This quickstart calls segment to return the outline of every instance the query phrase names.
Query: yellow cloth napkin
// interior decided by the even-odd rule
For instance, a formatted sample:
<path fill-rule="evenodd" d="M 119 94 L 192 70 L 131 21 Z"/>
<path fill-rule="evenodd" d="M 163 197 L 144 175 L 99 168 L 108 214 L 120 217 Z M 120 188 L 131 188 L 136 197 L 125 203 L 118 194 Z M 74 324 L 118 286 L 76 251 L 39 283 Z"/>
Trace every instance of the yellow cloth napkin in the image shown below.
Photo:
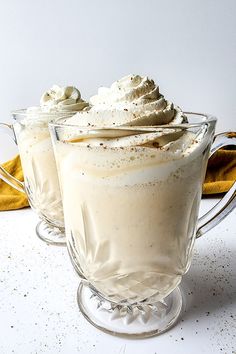
<path fill-rule="evenodd" d="M 26 194 L 23 193 L 18 191 L 0 179 L 0 211 L 18 209 L 23 208 L 27 206 L 29 206 Z M 22 171 L 20 158 L 19 155 L 13 159 L 7 162 L 2 165 L 10 174 L 21 181 L 23 181 L 23 175 Z"/>
<path fill-rule="evenodd" d="M 208 163 L 207 171 L 206 176 L 203 187 L 203 194 L 216 194 L 226 192 L 228 191 L 236 179 L 236 150 L 221 149 L 216 152 L 210 159 Z M 0 211 L 7 210 L 20 209 L 30 205 L 28 203 L 27 197 L 23 192 L 19 192 L 0 179 Z M 3 164 L 3 167 L 12 175 L 21 181 L 23 181 L 23 175 L 19 155 L 13 159 Z"/>
<path fill-rule="evenodd" d="M 207 171 L 203 187 L 203 194 L 215 194 L 220 193 L 227 192 L 236 180 L 236 150 L 231 150 L 224 148 L 217 151 L 209 160 L 208 164 Z"/>

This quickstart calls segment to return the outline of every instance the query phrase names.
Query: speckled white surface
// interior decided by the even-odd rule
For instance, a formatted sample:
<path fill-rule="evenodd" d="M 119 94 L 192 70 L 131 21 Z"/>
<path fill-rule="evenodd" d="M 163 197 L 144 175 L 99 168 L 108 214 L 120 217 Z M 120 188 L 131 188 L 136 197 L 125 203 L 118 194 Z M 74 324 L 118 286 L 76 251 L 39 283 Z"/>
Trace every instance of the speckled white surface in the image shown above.
<path fill-rule="evenodd" d="M 183 288 L 185 292 L 186 306 L 182 318 L 174 328 L 161 336 L 143 340 L 129 340 L 114 337 L 101 332 L 90 325 L 79 312 L 76 301 L 76 292 L 78 284 L 78 278 L 72 268 L 66 249 L 47 245 L 36 237 L 34 230 L 37 218 L 30 209 L 0 213 L 0 334 L 0 354 L 14 353 L 18 354 L 39 353 L 55 354 L 59 353 L 70 354 L 78 353 L 87 354 L 163 354 L 236 353 L 236 234 L 235 211 L 217 227 L 197 241 L 195 245 L 195 253 L 192 265 L 183 282 Z M 203 209 L 207 209 L 213 204 L 213 200 L 204 200 L 202 204 Z"/>

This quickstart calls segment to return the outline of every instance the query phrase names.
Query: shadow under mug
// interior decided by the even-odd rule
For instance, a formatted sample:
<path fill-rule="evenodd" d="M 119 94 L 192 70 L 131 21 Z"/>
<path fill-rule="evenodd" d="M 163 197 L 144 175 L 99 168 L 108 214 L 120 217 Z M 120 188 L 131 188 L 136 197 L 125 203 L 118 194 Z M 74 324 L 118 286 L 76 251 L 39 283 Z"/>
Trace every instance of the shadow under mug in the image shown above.
<path fill-rule="evenodd" d="M 188 120 L 187 124 L 143 127 L 109 127 L 101 128 L 72 126 L 59 121 L 49 124 L 61 184 L 68 250 L 73 266 L 82 279 L 78 289 L 77 299 L 80 310 L 88 321 L 101 330 L 115 335 L 142 338 L 159 334 L 170 328 L 176 321 L 181 313 L 182 297 L 179 287 L 182 277 L 188 270 L 191 263 L 194 241 L 216 225 L 233 210 L 236 204 L 236 183 L 230 190 L 208 213 L 198 219 L 199 207 L 208 158 L 217 150 L 228 145 L 236 145 L 236 137 L 230 133 L 224 133 L 214 136 L 216 118 L 202 114 L 186 113 Z"/>
<path fill-rule="evenodd" d="M 56 165 L 48 126 L 48 122 L 58 119 L 71 117 L 76 112 L 40 112 L 36 110 L 31 111 L 24 109 L 12 112 L 13 124 L 0 123 L 0 130 L 9 135 L 18 146 L 24 175 L 24 183 L 18 180 L 7 172 L 1 165 L 0 168 L 0 178 L 17 190 L 27 194 L 28 200 L 31 207 L 37 214 L 41 220 L 36 227 L 36 233 L 40 239 L 50 244 L 57 245 L 65 245 L 64 221 L 62 204 Z"/>

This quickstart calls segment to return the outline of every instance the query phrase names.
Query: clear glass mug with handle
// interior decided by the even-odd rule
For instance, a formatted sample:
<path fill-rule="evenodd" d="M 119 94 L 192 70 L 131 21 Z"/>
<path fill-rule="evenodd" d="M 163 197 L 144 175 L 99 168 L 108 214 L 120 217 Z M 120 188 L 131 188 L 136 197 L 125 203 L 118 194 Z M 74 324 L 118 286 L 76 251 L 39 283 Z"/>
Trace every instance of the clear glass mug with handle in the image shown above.
<path fill-rule="evenodd" d="M 199 220 L 198 215 L 204 177 L 209 156 L 223 146 L 236 144 L 236 140 L 231 133 L 225 133 L 214 136 L 216 119 L 207 115 L 187 113 L 188 123 L 179 125 L 170 125 L 150 127 L 112 127 L 108 128 L 80 127 L 66 124 L 61 121 L 49 124 L 57 163 L 62 194 L 68 250 L 73 266 L 82 279 L 79 286 L 77 297 L 80 310 L 89 322 L 106 332 L 122 336 L 145 337 L 159 334 L 165 331 L 175 323 L 181 311 L 182 299 L 179 287 L 182 277 L 189 269 L 195 239 L 203 234 L 220 222 L 235 206 L 236 185 L 235 184 L 220 202 Z"/>
<path fill-rule="evenodd" d="M 70 117 L 75 113 L 71 112 L 60 112 L 56 111 L 50 112 L 41 112 L 38 110 L 31 110 L 23 109 L 12 112 L 13 124 L 0 123 L 0 130 L 5 133 L 9 134 L 13 140 L 18 145 L 24 176 L 24 184 L 12 176 L 0 165 L 0 178 L 22 193 L 26 193 L 31 207 L 38 215 L 41 220 L 36 227 L 36 233 L 40 238 L 48 243 L 58 245 L 65 245 L 64 221 L 62 205 L 56 166 L 52 145 L 48 128 L 48 121 Z"/>

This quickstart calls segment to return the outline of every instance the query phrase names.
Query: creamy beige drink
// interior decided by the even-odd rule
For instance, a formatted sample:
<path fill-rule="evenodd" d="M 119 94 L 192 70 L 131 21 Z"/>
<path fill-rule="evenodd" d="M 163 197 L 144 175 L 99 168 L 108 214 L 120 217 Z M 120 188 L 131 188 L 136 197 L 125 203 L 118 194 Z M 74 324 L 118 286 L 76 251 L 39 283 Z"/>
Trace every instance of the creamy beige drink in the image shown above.
<path fill-rule="evenodd" d="M 63 141 L 59 141 L 54 145 L 60 174 L 63 198 L 65 221 L 69 250 L 79 270 L 92 285 L 105 297 L 115 301 L 126 301 L 133 303 L 155 295 L 155 300 L 164 298 L 177 286 L 188 267 L 192 248 L 201 192 L 201 184 L 204 176 L 209 147 L 208 146 L 209 137 L 204 126 L 191 131 L 175 128 L 171 129 L 171 125 L 184 123 L 186 118 L 179 108 L 165 100 L 152 80 L 138 76 L 129 76 L 111 85 L 109 89 L 102 88 L 98 94 L 90 100 L 94 105 L 89 112 L 76 115 L 66 122 L 71 124 L 76 123 L 89 127 L 89 131 L 73 126 L 66 128 Z M 168 125 L 168 129 L 151 127 L 157 124 Z M 109 129 L 95 130 L 99 127 L 117 127 Z M 122 125 L 122 130 L 116 128 Z"/>
<path fill-rule="evenodd" d="M 55 120 L 63 116 L 67 117 L 72 115 L 77 111 L 83 110 L 89 104 L 81 99 L 80 92 L 74 87 L 61 87 L 54 85 L 51 89 L 44 93 L 40 101 L 40 107 L 33 107 L 29 108 L 21 121 L 14 124 L 14 129 L 16 133 L 24 175 L 25 185 L 31 206 L 35 209 L 40 216 L 47 221 L 56 226 L 64 226 L 63 214 L 60 191 L 55 162 L 48 126 L 49 121 Z"/>

